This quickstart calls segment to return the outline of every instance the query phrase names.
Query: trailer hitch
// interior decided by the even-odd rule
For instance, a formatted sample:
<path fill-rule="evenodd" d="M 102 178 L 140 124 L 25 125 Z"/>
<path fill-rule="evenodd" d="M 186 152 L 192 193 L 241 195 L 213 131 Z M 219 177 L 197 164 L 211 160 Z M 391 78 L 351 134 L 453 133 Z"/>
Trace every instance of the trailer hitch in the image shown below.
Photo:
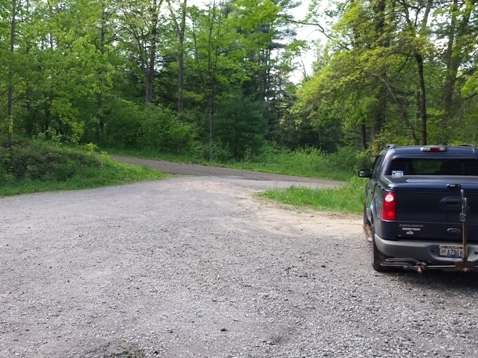
<path fill-rule="evenodd" d="M 460 185 L 461 201 L 461 207 L 462 209 L 460 215 L 460 220 L 462 224 L 462 238 L 463 252 L 461 261 L 455 263 L 456 269 L 460 271 L 467 272 L 473 270 L 475 267 L 475 263 L 469 262 L 468 259 L 468 253 L 467 230 L 467 220 L 469 209 L 467 202 L 467 198 L 465 197 L 464 190 Z"/>
<path fill-rule="evenodd" d="M 417 260 L 412 258 L 387 258 L 386 261 L 381 263 L 381 266 L 388 267 L 394 267 L 401 268 L 407 270 L 412 270 L 422 274 L 426 270 L 437 270 L 456 271 L 469 272 L 475 270 L 475 263 L 466 261 L 465 263 L 462 261 L 450 264 L 430 264 L 426 262 Z"/>
<path fill-rule="evenodd" d="M 413 270 L 419 273 L 422 273 L 424 269 L 428 269 L 429 267 L 427 263 L 422 261 L 417 260 L 412 258 L 388 258 L 383 263 L 382 261 L 381 266 L 388 267 L 394 267 L 406 269 L 411 270 Z"/>

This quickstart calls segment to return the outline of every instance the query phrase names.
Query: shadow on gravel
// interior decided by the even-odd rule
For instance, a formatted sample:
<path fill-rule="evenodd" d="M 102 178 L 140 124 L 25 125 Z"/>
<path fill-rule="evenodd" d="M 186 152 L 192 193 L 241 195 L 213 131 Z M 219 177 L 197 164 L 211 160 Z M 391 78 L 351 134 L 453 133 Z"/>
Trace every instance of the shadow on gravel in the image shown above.
<path fill-rule="evenodd" d="M 95 347 L 91 347 L 84 352 L 77 357 L 88 358 L 141 358 L 145 357 L 144 352 L 133 344 L 125 341 L 119 342 L 114 342 L 99 344 Z"/>
<path fill-rule="evenodd" d="M 448 290 L 452 289 L 458 291 L 462 290 L 467 292 L 474 291 L 478 292 L 478 273 L 476 272 L 469 273 L 457 272 L 431 271 L 427 271 L 421 274 L 411 271 L 405 271 L 401 272 L 398 272 L 386 274 L 396 281 L 411 285 L 415 285 L 419 288 L 426 288 L 434 290 L 439 290 L 444 289 Z"/>

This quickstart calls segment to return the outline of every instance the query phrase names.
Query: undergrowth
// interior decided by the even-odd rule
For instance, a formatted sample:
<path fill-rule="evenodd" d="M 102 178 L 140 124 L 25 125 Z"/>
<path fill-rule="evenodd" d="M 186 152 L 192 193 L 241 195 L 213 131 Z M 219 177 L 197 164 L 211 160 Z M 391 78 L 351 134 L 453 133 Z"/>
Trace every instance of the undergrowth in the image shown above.
<path fill-rule="evenodd" d="M 162 178 L 165 174 L 145 167 L 112 161 L 107 154 L 99 154 L 85 148 L 74 149 L 45 142 L 24 141 L 15 143 L 12 147 L 4 146 L 0 147 L 0 196 L 55 190 L 66 190 L 90 188 L 137 181 Z"/>

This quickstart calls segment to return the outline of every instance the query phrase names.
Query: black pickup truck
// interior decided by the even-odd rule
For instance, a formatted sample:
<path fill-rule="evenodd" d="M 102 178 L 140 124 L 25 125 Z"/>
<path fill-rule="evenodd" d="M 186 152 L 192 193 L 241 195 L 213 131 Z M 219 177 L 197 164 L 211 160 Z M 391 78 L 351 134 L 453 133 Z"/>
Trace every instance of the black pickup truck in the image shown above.
<path fill-rule="evenodd" d="M 372 247 L 372 267 L 378 271 L 386 271 L 396 267 L 420 271 L 432 269 L 467 271 L 474 271 L 478 260 L 478 149 L 471 145 L 449 146 L 401 146 L 387 145 L 376 158 L 372 169 L 363 169 L 358 172 L 359 177 L 368 178 L 365 188 L 364 213 L 364 229 Z"/>

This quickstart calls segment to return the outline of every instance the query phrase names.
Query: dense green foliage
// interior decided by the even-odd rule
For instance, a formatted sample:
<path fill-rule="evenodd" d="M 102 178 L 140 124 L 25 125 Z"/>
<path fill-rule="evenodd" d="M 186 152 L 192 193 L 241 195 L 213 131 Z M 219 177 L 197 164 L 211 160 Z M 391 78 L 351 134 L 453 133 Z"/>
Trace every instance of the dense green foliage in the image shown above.
<path fill-rule="evenodd" d="M 288 1 L 265 0 L 212 2 L 201 7 L 168 0 L 109 1 L 59 0 L 47 1 L 0 1 L 0 18 L 4 26 L 0 27 L 0 89 L 0 111 L 6 114 L 0 123 L 0 134 L 12 141 L 14 135 L 50 139 L 70 143 L 94 143 L 99 146 L 148 149 L 181 154 L 198 153 L 212 160 L 218 152 L 224 160 L 257 153 L 266 139 L 272 139 L 271 128 L 279 123 L 279 109 L 283 102 L 278 96 L 284 91 L 277 86 L 289 83 L 286 76 L 291 70 L 282 59 L 294 34 L 288 11 L 293 5 Z"/>
<path fill-rule="evenodd" d="M 49 147 L 35 143 L 20 142 L 9 148 L 2 148 L 0 152 L 0 182 L 2 185 L 25 181 L 56 181 L 60 182 L 68 180 L 77 175 L 81 167 L 101 168 L 102 162 L 92 155 L 89 155 L 74 151 L 69 151 L 65 149 L 59 151 Z"/>
<path fill-rule="evenodd" d="M 386 143 L 409 144 L 444 143 L 476 143 L 478 122 L 477 67 L 478 5 L 476 1 L 418 1 L 398 2 L 386 0 L 358 1 L 349 2 L 333 1 L 327 12 L 310 11 L 311 21 L 329 17 L 332 25 L 327 33 L 329 37 L 327 44 L 319 54 L 314 73 L 303 85 L 297 94 L 298 98 L 294 109 L 301 119 L 317 124 L 324 124 L 331 121 L 340 123 L 344 142 L 362 149 L 372 148 L 374 152 Z M 313 8 L 318 10 L 322 3 L 315 1 Z"/>
<path fill-rule="evenodd" d="M 326 178 L 338 180 L 347 180 L 356 173 L 359 168 L 371 166 L 370 158 L 359 153 L 353 148 L 344 147 L 334 153 L 327 153 L 311 147 L 292 151 L 268 144 L 261 147 L 261 153 L 253 160 L 229 163 L 229 165 L 238 168 L 302 176 L 320 178 Z"/>
<path fill-rule="evenodd" d="M 478 14 L 476 1 L 460 0 L 398 2 L 387 0 L 332 1 L 327 4 L 312 0 L 306 22 L 325 35 L 319 43 L 296 40 L 297 23 L 290 14 L 296 3 L 290 0 L 212 0 L 201 5 L 178 0 L 96 0 L 10 1 L 0 0 L 0 89 L 0 136 L 11 144 L 16 136 L 49 139 L 59 142 L 156 151 L 203 158 L 210 161 L 255 163 L 269 154 L 270 143 L 287 152 L 315 149 L 322 153 L 347 153 L 355 157 L 358 151 L 374 152 L 385 143 L 472 143 L 478 140 L 478 80 L 477 61 Z M 304 72 L 301 82 L 291 82 L 293 70 L 304 70 L 297 58 L 307 49 L 315 53 L 313 73 Z"/>

